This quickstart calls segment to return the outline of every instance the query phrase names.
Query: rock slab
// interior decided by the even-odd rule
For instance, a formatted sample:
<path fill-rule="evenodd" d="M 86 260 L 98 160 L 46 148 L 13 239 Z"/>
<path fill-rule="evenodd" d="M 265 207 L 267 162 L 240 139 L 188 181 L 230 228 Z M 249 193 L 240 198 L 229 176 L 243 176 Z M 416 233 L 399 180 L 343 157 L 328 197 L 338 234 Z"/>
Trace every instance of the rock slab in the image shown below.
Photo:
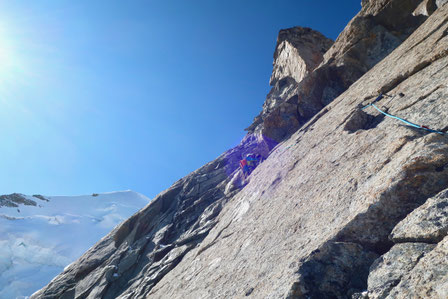
<path fill-rule="evenodd" d="M 151 204 L 118 227 L 37 294 L 33 298 L 58 298 L 62 296 L 81 298 L 243 298 L 301 298 L 309 293 L 318 298 L 346 298 L 368 288 L 367 274 L 376 257 L 389 253 L 394 244 L 389 239 L 390 233 L 398 223 L 427 200 L 448 187 L 448 154 L 448 142 L 444 136 L 404 126 L 390 118 L 381 118 L 376 110 L 366 110 L 367 116 L 347 126 L 361 106 L 365 106 L 381 92 L 391 95 L 376 104 L 393 114 L 433 128 L 444 129 L 448 116 L 448 73 L 448 6 L 439 7 L 430 17 L 411 15 L 422 2 L 411 0 L 373 0 L 363 2 L 363 9 L 351 22 L 328 52 L 320 66 L 304 77 L 297 87 L 296 98 L 291 85 L 285 89 L 269 128 L 269 115 L 261 119 L 242 144 L 181 180 L 157 197 Z M 389 293 L 406 294 L 443 294 L 446 272 L 446 237 L 430 252 L 423 256 Z M 248 180 L 238 185 L 238 161 L 242 153 L 261 149 L 270 153 L 266 160 L 252 172 Z M 282 131 L 275 131 L 283 114 L 292 112 L 296 106 L 298 127 Z M 270 130 L 285 140 L 275 146 L 267 143 L 262 134 Z M 410 256 L 399 260 L 413 262 L 414 250 L 392 249 Z M 431 274 L 421 283 L 416 280 L 425 271 Z M 119 272 L 110 274 L 115 265 Z M 289 74 L 290 69 L 277 74 Z"/>
<path fill-rule="evenodd" d="M 434 197 L 427 200 L 426 203 L 415 210 L 396 226 L 392 232 L 390 237 L 395 243 L 410 242 L 439 243 L 448 233 L 448 190 L 445 190 Z"/>

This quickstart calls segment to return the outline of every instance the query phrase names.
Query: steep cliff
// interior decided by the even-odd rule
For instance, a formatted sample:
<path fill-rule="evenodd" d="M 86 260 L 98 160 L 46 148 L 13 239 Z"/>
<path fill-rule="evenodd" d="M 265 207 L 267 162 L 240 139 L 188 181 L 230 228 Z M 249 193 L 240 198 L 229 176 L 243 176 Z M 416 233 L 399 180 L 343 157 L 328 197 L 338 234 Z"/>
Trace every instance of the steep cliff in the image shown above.
<path fill-rule="evenodd" d="M 32 298 L 218 298 L 348 298 L 373 297 L 408 298 L 414 296 L 444 297 L 447 291 L 448 262 L 445 257 L 447 249 L 446 194 L 440 192 L 448 188 L 448 136 L 405 125 L 398 120 L 384 115 L 371 106 L 361 110 L 381 93 L 388 95 L 375 104 L 392 115 L 442 131 L 447 131 L 448 101 L 448 6 L 433 1 L 393 0 L 363 1 L 363 9 L 350 23 L 323 57 L 319 67 L 312 63 L 286 68 L 288 61 L 282 57 L 281 51 L 288 51 L 296 62 L 310 58 L 298 49 L 302 44 L 279 37 L 272 78 L 273 88 L 284 79 L 286 91 L 273 105 L 269 94 L 262 112 L 241 144 L 179 181 L 158 196 L 146 207 L 116 228 Z M 238 159 L 249 151 L 259 153 L 268 158 L 244 181 L 238 170 Z M 291 29 L 290 32 L 305 32 L 317 36 L 309 29 Z M 329 41 L 319 35 L 320 42 L 329 46 Z M 422 273 L 431 273 L 421 280 Z M 323 53 L 310 48 L 312 53 Z M 391 280 L 381 279 L 386 274 Z"/>
<path fill-rule="evenodd" d="M 308 28 L 295 27 L 290 29 L 280 30 L 274 55 L 273 71 L 270 80 L 271 90 L 267 96 L 260 114 L 255 118 L 254 122 L 247 130 L 251 133 L 261 134 L 266 138 L 279 142 L 298 128 L 299 124 L 297 114 L 296 96 L 297 92 L 297 84 L 312 73 L 317 66 L 323 61 L 323 56 L 333 44 L 333 42 L 318 32 Z M 269 131 L 263 129 L 269 127 Z"/>
<path fill-rule="evenodd" d="M 264 104 L 262 113 L 254 119 L 254 123 L 246 129 L 252 133 L 260 133 L 264 136 L 279 142 L 283 140 L 296 130 L 344 91 L 377 63 L 389 54 L 409 36 L 427 17 L 437 7 L 434 0 L 375 0 L 371 1 L 362 1 L 362 9 L 350 22 L 331 47 L 325 54 L 323 61 L 317 68 L 303 76 L 299 76 L 300 80 L 281 81 L 280 86 L 274 85 Z M 274 62 L 287 65 L 293 61 L 277 61 L 278 52 L 287 52 L 280 39 L 274 57 Z M 280 92 L 282 100 L 277 100 L 273 106 L 271 97 L 276 97 Z M 320 41 L 322 50 L 328 45 L 329 41 Z M 276 68 L 288 68 L 285 66 L 279 66 Z M 422 9 L 421 13 L 415 12 Z"/>

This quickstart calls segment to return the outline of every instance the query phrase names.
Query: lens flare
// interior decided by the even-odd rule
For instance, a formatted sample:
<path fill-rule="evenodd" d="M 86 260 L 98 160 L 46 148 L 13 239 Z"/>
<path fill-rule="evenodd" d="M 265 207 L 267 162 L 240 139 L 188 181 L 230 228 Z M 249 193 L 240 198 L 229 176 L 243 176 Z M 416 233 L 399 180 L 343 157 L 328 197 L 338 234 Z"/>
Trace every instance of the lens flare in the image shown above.
<path fill-rule="evenodd" d="M 8 28 L 4 24 L 0 23 L 0 102 L 4 104 L 11 104 L 9 100 L 13 94 L 13 86 L 15 86 L 19 83 L 23 81 L 23 66 L 20 62 L 19 55 L 17 49 L 17 40 L 12 37 L 10 32 L 8 32 Z"/>

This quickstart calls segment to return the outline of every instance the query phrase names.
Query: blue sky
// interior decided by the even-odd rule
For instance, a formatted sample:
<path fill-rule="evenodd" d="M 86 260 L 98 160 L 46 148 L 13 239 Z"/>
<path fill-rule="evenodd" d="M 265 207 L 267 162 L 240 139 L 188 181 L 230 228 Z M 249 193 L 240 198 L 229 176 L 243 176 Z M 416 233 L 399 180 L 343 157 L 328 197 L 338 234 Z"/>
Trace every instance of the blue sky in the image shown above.
<path fill-rule="evenodd" d="M 360 1 L 277 0 L 269 1 L 241 0 L 87 1 L 20 0 L 0 2 L 0 194 L 16 192 L 28 194 L 65 195 L 86 194 L 131 189 L 152 197 L 180 178 L 218 156 L 227 149 L 237 144 L 244 135 L 244 130 L 259 112 L 269 89 L 269 81 L 276 38 L 280 29 L 296 26 L 311 27 L 334 39 L 360 8 Z"/>

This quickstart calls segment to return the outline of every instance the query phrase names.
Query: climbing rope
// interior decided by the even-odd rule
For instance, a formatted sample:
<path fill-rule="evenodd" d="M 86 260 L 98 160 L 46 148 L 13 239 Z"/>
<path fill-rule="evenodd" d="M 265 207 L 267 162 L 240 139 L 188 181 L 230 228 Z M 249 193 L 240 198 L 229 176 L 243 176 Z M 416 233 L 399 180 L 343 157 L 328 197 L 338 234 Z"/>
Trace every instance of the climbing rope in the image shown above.
<path fill-rule="evenodd" d="M 416 128 L 425 130 L 430 132 L 439 134 L 444 135 L 448 135 L 447 133 L 441 131 L 430 129 L 429 127 L 421 125 L 416 124 L 402 118 L 387 113 L 378 108 L 374 103 L 375 103 L 383 98 L 383 94 L 380 94 L 374 101 L 367 105 L 362 108 L 362 110 L 363 110 L 371 106 L 384 115 L 398 120 L 408 125 Z"/>

